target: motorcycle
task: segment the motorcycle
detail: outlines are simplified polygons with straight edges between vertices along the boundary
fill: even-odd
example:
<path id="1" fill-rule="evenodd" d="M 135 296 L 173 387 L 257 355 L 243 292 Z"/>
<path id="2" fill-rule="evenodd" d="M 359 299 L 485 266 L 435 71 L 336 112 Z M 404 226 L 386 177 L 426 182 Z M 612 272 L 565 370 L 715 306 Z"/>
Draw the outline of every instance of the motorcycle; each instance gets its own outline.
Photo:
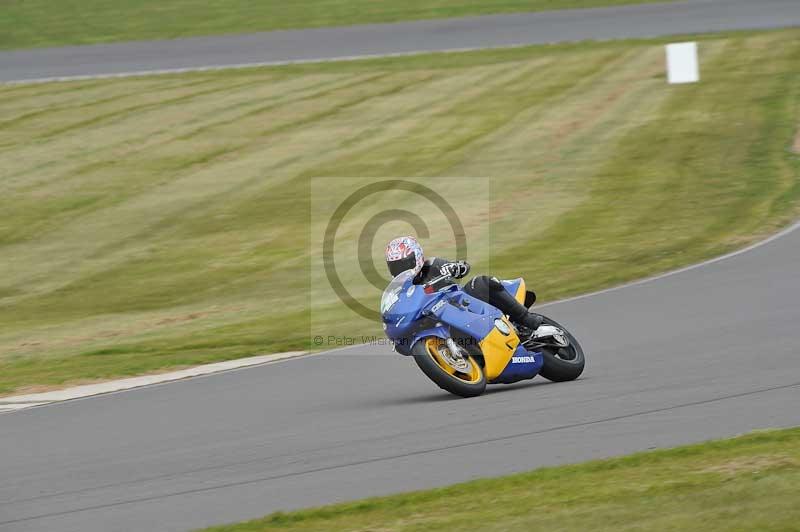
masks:
<path id="1" fill-rule="evenodd" d="M 395 277 L 384 291 L 381 300 L 381 312 L 384 330 L 397 353 L 413 357 L 420 369 L 442 389 L 462 397 L 473 397 L 483 394 L 487 384 L 506 384 L 533 378 L 539 374 L 549 380 L 559 382 L 577 379 L 583 371 L 585 363 L 584 352 L 576 338 L 561 325 L 546 317 L 535 335 L 525 334 L 526 339 L 521 341 L 520 332 L 500 310 L 468 294 L 453 280 L 444 275 L 422 285 L 414 284 L 414 271 L 408 270 Z M 536 300 L 535 293 L 527 290 L 523 278 L 501 281 L 506 290 L 528 309 Z M 444 286 L 434 289 L 441 282 Z"/>

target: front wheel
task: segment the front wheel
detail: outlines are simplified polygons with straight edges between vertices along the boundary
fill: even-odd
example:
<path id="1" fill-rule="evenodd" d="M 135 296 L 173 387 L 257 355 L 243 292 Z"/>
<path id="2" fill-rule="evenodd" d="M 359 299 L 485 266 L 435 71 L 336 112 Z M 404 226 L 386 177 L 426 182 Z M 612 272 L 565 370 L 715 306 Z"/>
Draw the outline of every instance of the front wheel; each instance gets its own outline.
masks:
<path id="1" fill-rule="evenodd" d="M 576 338 L 565 328 L 550 318 L 543 316 L 544 320 L 543 323 L 557 327 L 563 331 L 567 337 L 569 343 L 566 347 L 550 346 L 545 346 L 541 348 L 544 360 L 540 374 L 549 380 L 556 382 L 561 382 L 575 380 L 582 374 L 585 366 L 585 359 L 583 350 Z"/>
<path id="2" fill-rule="evenodd" d="M 412 349 L 412 354 L 419 368 L 435 383 L 444 390 L 462 397 L 474 397 L 482 394 L 486 386 L 486 380 L 483 369 L 465 350 L 461 349 L 457 356 L 455 361 L 445 340 L 437 337 L 427 337 L 419 340 Z"/>

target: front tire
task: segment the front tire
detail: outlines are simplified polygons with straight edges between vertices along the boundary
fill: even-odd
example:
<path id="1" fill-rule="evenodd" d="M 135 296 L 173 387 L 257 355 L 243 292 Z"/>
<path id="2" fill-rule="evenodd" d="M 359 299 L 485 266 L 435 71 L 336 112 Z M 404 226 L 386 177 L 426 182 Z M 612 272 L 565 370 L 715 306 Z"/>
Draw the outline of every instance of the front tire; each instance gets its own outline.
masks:
<path id="1" fill-rule="evenodd" d="M 577 379 L 583 372 L 585 365 L 585 359 L 583 350 L 576 338 L 565 328 L 550 318 L 543 316 L 544 320 L 543 323 L 557 327 L 565 333 L 569 341 L 569 346 L 565 348 L 560 348 L 547 346 L 542 348 L 544 362 L 539 374 L 547 379 L 554 382 L 563 382 Z"/>
<path id="2" fill-rule="evenodd" d="M 471 367 L 469 373 L 461 373 L 449 365 L 441 354 L 441 349 L 447 349 L 444 339 L 434 337 L 427 337 L 419 340 L 412 349 L 414 359 L 421 370 L 427 376 L 442 389 L 456 395 L 463 397 L 473 397 L 481 395 L 484 391 L 486 386 L 486 379 L 482 366 L 477 363 L 474 357 L 466 355 Z"/>

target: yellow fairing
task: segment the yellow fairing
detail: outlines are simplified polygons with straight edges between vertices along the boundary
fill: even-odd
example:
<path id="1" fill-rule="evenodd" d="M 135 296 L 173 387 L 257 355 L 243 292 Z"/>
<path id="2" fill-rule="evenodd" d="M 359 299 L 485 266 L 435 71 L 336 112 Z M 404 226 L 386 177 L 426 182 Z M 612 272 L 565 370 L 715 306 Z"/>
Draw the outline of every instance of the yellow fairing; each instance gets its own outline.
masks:
<path id="1" fill-rule="evenodd" d="M 525 301 L 526 293 L 526 285 L 524 279 L 520 279 L 520 283 L 515 295 L 515 297 L 519 303 L 524 305 Z"/>
<path id="2" fill-rule="evenodd" d="M 500 330 L 495 327 L 479 344 L 484 356 L 485 366 L 485 378 L 490 381 L 498 377 L 503 371 L 508 364 L 519 343 L 519 339 L 513 328 L 504 317 L 503 320 L 508 324 L 511 331 L 509 335 L 504 335 Z"/>

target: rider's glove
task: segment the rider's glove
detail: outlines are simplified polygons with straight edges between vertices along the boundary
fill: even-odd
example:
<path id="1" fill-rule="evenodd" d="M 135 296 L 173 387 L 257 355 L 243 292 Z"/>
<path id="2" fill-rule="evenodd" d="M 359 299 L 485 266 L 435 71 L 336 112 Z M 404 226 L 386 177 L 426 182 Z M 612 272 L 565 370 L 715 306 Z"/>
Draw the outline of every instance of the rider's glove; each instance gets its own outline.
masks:
<path id="1" fill-rule="evenodd" d="M 467 275 L 470 270 L 470 267 L 468 263 L 464 261 L 460 261 L 456 262 L 452 262 L 444 264 L 439 271 L 443 275 L 447 275 L 454 278 L 461 278 Z"/>

